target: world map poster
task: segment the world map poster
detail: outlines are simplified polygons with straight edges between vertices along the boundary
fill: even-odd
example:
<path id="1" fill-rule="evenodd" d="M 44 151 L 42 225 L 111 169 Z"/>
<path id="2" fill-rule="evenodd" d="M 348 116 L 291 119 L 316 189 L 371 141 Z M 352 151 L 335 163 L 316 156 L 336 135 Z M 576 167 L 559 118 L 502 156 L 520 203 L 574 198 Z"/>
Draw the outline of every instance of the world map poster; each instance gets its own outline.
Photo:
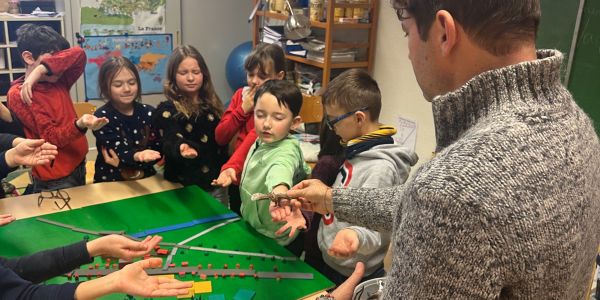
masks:
<path id="1" fill-rule="evenodd" d="M 85 42 L 82 46 L 87 54 L 87 61 L 84 73 L 86 97 L 87 100 L 100 99 L 100 93 L 98 87 L 98 75 L 100 67 L 107 58 L 114 56 L 122 56 L 128 58 L 137 68 L 141 80 L 142 94 L 154 94 L 163 92 L 163 87 L 162 83 L 166 73 L 167 62 L 173 48 L 172 34 L 152 34 L 148 35 L 103 36 L 85 36 Z"/>

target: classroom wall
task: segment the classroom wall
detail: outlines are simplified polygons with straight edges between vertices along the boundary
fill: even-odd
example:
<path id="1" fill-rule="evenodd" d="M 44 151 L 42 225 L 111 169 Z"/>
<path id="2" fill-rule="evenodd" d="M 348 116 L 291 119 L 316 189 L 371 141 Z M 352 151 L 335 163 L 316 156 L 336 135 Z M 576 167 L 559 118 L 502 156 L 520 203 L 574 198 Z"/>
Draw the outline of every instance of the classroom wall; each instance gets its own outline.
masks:
<path id="1" fill-rule="evenodd" d="M 242 43 L 251 40 L 252 32 L 251 23 L 246 22 L 252 9 L 252 1 L 246 0 L 225 0 L 213 1 L 181 0 L 182 43 L 194 45 L 201 53 L 207 62 L 218 95 L 224 103 L 228 102 L 233 93 L 227 82 L 225 72 L 225 65 L 229 54 L 233 48 Z"/>
<path id="2" fill-rule="evenodd" d="M 388 0 L 380 0 L 380 4 L 375 61 L 373 76 L 378 82 L 382 95 L 382 110 L 380 122 L 396 125 L 398 115 L 417 122 L 417 129 L 416 152 L 420 159 L 417 166 L 429 160 L 435 147 L 435 134 L 431 106 L 424 98 L 415 78 L 408 56 L 407 38 L 405 38 L 398 19 Z"/>

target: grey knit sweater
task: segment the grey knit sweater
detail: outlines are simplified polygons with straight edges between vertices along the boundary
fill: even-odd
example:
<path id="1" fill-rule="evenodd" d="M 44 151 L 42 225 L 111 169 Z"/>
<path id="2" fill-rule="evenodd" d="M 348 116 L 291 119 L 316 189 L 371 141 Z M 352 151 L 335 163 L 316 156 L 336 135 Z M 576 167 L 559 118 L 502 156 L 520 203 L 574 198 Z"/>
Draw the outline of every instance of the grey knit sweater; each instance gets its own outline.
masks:
<path id="1" fill-rule="evenodd" d="M 384 295 L 386 299 L 583 299 L 590 284 L 595 258 L 600 240 L 600 143 L 589 118 L 576 104 L 569 93 L 560 83 L 561 54 L 556 51 L 538 50 L 538 60 L 514 65 L 480 74 L 455 91 L 433 99 L 433 104 L 438 155 L 419 169 L 405 185 L 389 189 L 334 189 L 334 210 L 338 217 L 378 231 L 392 231 L 393 257 Z"/>

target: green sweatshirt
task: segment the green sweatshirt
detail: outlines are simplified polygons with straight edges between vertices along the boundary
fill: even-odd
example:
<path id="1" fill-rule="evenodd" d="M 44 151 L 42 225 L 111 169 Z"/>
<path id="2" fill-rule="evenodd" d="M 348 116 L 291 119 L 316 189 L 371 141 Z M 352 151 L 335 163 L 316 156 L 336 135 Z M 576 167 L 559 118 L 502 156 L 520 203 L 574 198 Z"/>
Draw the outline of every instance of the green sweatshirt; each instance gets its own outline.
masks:
<path id="1" fill-rule="evenodd" d="M 241 209 L 242 216 L 252 227 L 265 236 L 275 239 L 281 245 L 288 245 L 297 235 L 289 237 L 289 231 L 279 236 L 274 233 L 286 223 L 284 222 L 279 223 L 273 222 L 269 210 L 270 201 L 251 201 L 251 195 L 255 193 L 270 193 L 277 185 L 284 184 L 290 188 L 305 178 L 310 173 L 310 169 L 304 160 L 298 141 L 289 136 L 279 141 L 272 143 L 263 143 L 258 140 L 250 149 L 245 162 L 241 179 L 240 192 L 242 202 Z"/>

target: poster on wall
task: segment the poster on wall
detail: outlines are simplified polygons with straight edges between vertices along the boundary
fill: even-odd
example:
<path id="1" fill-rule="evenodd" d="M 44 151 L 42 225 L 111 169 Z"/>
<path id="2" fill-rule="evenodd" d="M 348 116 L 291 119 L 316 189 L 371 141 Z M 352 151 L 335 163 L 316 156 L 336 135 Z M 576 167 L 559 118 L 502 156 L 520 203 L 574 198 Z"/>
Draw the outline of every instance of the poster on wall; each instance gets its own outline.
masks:
<path id="1" fill-rule="evenodd" d="M 166 0 L 81 0 L 81 32 L 86 36 L 137 34 L 165 33 L 165 22 Z"/>
<path id="2" fill-rule="evenodd" d="M 128 58 L 136 66 L 140 76 L 142 89 L 142 94 L 154 94 L 163 92 L 163 87 L 162 82 L 165 77 L 168 59 L 173 49 L 172 34 L 150 34 L 148 35 L 99 36 L 86 36 L 85 42 L 82 46 L 86 53 L 87 57 L 87 63 L 84 72 L 85 90 L 86 100 L 100 99 L 100 93 L 98 89 L 98 76 L 99 68 L 106 59 L 112 56 L 122 56 Z"/>

